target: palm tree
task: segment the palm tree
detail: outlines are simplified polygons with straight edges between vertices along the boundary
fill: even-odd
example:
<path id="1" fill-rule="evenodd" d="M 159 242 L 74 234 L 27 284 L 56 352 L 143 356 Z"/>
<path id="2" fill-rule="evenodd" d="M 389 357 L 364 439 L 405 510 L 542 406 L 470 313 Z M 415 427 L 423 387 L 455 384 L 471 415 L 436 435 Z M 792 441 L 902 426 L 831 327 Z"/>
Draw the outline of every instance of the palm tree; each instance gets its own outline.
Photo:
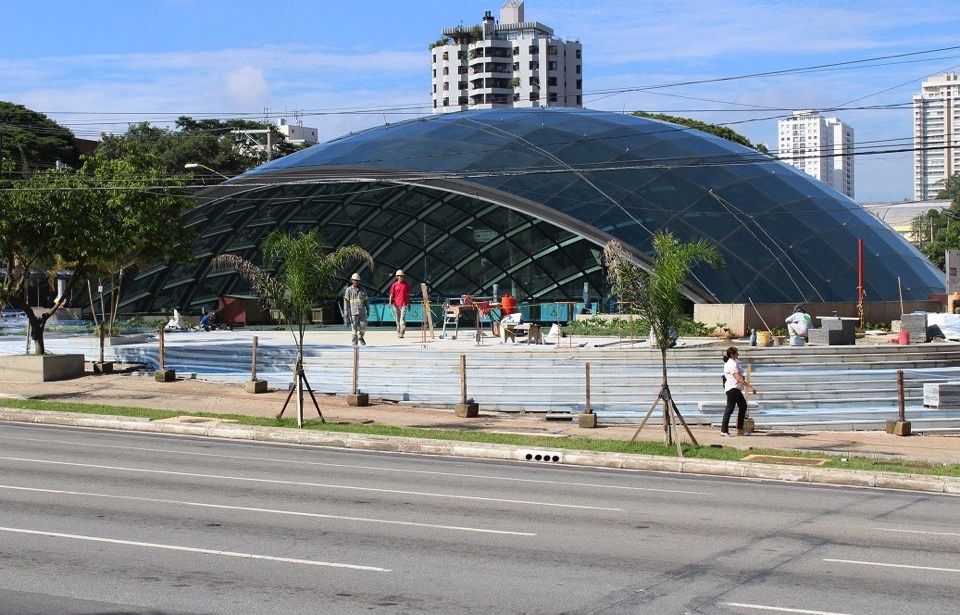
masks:
<path id="1" fill-rule="evenodd" d="M 321 235 L 312 230 L 295 237 L 286 235 L 279 231 L 273 231 L 261 245 L 264 267 L 276 266 L 277 275 L 272 275 L 249 261 L 232 254 L 224 254 L 214 258 L 214 266 L 223 269 L 234 269 L 271 308 L 280 312 L 285 322 L 292 326 L 297 352 L 294 375 L 298 397 L 298 427 L 303 424 L 303 402 L 302 383 L 306 383 L 302 365 L 305 329 L 312 309 L 324 298 L 337 294 L 336 278 L 350 262 L 360 261 L 372 269 L 374 261 L 367 251 L 357 245 L 347 245 L 327 254 Z M 321 422 L 323 417 L 317 405 Z"/>
<path id="2" fill-rule="evenodd" d="M 608 275 L 614 292 L 621 300 L 630 304 L 649 322 L 661 353 L 662 369 L 662 380 L 660 393 L 635 434 L 634 441 L 657 404 L 662 401 L 664 405 L 664 426 L 667 444 L 672 444 L 671 409 L 695 444 L 695 439 L 687 427 L 670 395 L 666 355 L 684 316 L 681 291 L 693 266 L 701 262 L 717 267 L 723 266 L 723 259 L 713 245 L 702 239 L 687 243 L 681 243 L 669 232 L 656 232 L 652 239 L 655 255 L 651 271 L 646 272 L 633 262 L 622 244 L 615 240 L 608 242 L 604 249 Z M 678 451 L 682 454 L 678 438 L 677 445 Z"/>

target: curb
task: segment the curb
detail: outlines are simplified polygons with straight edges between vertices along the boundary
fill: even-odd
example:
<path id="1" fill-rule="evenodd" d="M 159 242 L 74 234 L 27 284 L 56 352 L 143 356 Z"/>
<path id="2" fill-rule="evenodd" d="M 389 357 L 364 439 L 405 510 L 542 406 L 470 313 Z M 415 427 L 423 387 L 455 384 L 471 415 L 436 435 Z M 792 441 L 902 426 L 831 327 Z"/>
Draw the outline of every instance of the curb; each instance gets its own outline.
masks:
<path id="1" fill-rule="evenodd" d="M 386 452 L 458 457 L 620 469 L 653 471 L 829 485 L 839 485 L 960 495 L 960 478 L 892 472 L 878 472 L 702 459 L 683 459 L 637 454 L 542 448 L 533 449 L 503 444 L 460 442 L 419 438 L 310 431 L 297 429 L 223 424 L 207 425 L 167 423 L 145 418 L 0 408 L 0 421 L 218 438 L 223 439 L 319 446 Z"/>

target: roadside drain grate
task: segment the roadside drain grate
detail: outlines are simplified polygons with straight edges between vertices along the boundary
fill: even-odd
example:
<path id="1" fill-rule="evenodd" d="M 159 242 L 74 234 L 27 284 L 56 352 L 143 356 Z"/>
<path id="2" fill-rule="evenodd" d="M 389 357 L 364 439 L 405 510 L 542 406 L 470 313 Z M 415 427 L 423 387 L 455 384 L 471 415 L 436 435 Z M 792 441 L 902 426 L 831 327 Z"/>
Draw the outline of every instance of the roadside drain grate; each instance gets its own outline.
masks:
<path id="1" fill-rule="evenodd" d="M 529 452 L 524 455 L 525 460 L 531 461 L 558 462 L 560 461 L 560 456 L 558 455 L 547 453 L 529 453 Z"/>
<path id="2" fill-rule="evenodd" d="M 823 458 L 812 458 L 766 455 L 749 455 L 741 459 L 744 461 L 749 461 L 767 463 L 776 463 L 809 466 L 822 466 L 828 463 L 829 459 Z"/>

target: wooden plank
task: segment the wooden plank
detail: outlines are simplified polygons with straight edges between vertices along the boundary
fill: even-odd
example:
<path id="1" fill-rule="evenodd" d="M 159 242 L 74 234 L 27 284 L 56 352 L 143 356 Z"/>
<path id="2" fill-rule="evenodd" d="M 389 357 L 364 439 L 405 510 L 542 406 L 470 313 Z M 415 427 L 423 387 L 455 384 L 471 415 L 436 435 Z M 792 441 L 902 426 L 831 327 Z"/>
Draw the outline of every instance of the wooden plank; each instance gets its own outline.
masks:
<path id="1" fill-rule="evenodd" d="M 422 301 L 424 312 L 424 319 L 429 331 L 431 340 L 435 339 L 434 334 L 434 326 L 433 324 L 431 307 L 428 292 L 428 288 L 426 283 L 421 282 Z"/>

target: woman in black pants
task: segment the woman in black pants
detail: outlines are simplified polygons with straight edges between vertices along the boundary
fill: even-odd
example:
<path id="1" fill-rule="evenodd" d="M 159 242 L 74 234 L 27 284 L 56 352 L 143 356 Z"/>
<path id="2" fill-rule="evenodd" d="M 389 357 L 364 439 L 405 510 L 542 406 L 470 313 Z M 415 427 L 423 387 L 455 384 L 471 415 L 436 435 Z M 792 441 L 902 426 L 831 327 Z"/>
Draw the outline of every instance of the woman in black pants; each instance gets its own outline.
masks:
<path id="1" fill-rule="evenodd" d="M 743 370 L 738 361 L 738 351 L 736 347 L 730 346 L 723 355 L 724 367 L 723 373 L 726 398 L 726 405 L 722 420 L 721 431 L 721 436 L 729 436 L 729 422 L 734 406 L 738 407 L 737 424 L 737 435 L 743 435 L 744 420 L 747 404 L 743 394 L 743 388 L 749 385 L 755 395 L 757 392 L 756 388 L 747 383 L 743 375 Z"/>

